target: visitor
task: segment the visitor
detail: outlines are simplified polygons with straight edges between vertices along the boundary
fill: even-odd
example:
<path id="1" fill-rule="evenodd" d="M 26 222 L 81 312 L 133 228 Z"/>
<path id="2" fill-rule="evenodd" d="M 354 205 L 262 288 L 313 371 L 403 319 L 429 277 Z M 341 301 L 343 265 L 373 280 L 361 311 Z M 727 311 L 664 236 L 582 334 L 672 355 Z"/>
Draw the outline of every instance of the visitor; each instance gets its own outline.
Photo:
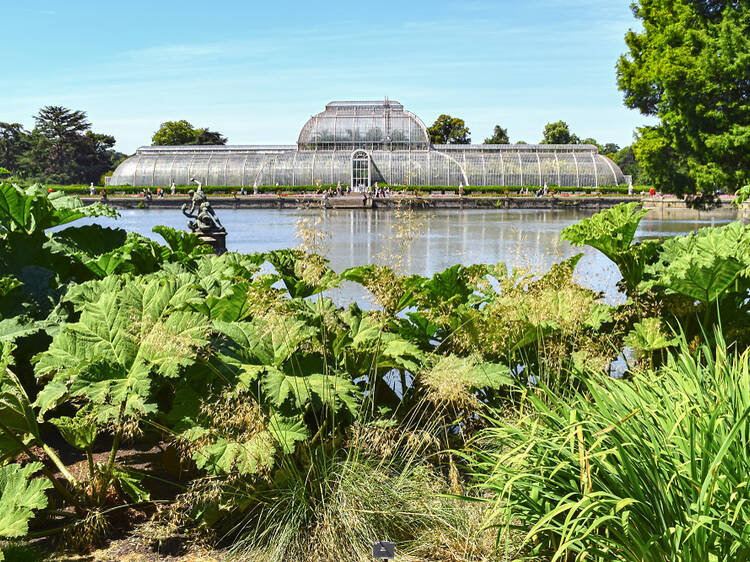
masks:
<path id="1" fill-rule="evenodd" d="M 458 193 L 459 193 L 459 197 L 463 197 L 464 193 L 464 187 L 462 183 L 460 183 Z"/>
<path id="2" fill-rule="evenodd" d="M 246 192 L 244 186 L 242 186 L 240 191 L 240 195 L 246 195 Z"/>
<path id="3" fill-rule="evenodd" d="M 160 186 L 157 191 L 157 194 L 158 198 L 163 198 L 164 196 L 164 191 Z"/>
<path id="4" fill-rule="evenodd" d="M 629 183 L 628 188 L 628 195 L 631 196 L 633 195 L 633 186 L 632 179 Z"/>
<path id="5" fill-rule="evenodd" d="M 652 186 L 649 191 L 649 195 L 652 197 L 655 196 L 655 188 Z"/>
<path id="6" fill-rule="evenodd" d="M 172 182 L 171 185 L 170 189 L 171 191 L 171 195 L 173 195 L 173 197 L 176 193 L 176 187 L 174 182 Z"/>
<path id="7" fill-rule="evenodd" d="M 107 192 L 106 188 L 103 188 L 100 193 L 103 200 L 107 200 Z"/>
<path id="8" fill-rule="evenodd" d="M 543 188 L 543 195 L 548 195 L 548 186 L 546 182 L 545 181 Z"/>

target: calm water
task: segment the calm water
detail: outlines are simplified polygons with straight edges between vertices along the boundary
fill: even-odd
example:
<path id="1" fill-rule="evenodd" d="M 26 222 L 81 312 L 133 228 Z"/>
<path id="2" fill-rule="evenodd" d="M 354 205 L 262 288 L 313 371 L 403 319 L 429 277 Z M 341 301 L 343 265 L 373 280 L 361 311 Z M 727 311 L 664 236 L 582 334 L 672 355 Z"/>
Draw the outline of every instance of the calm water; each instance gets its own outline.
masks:
<path id="1" fill-rule="evenodd" d="M 502 261 L 510 265 L 531 267 L 539 271 L 578 252 L 585 253 L 576 270 L 580 283 L 606 294 L 608 301 L 620 300 L 615 285 L 620 276 L 615 266 L 595 250 L 574 248 L 559 239 L 559 233 L 565 227 L 594 213 L 571 210 L 444 210 L 415 212 L 416 221 L 405 221 L 392 211 L 330 210 L 220 209 L 216 212 L 228 232 L 227 246 L 230 251 L 249 253 L 297 246 L 301 240 L 296 236 L 299 219 L 308 219 L 312 223 L 319 221 L 315 229 L 324 235 L 322 246 L 334 270 L 339 271 L 352 266 L 371 263 L 393 264 L 398 255 L 402 272 L 428 276 L 456 263 L 494 263 Z M 163 241 L 150 230 L 155 225 L 161 224 L 185 230 L 187 220 L 178 209 L 159 210 L 121 210 L 119 219 L 88 219 L 107 226 L 117 226 Z M 643 219 L 636 237 L 668 236 L 692 231 L 704 226 L 720 225 L 728 221 L 673 221 Z M 363 298 L 362 288 L 347 284 L 331 295 L 342 304 Z M 409 231 L 418 230 L 413 240 L 404 246 L 396 234 L 405 227 Z"/>

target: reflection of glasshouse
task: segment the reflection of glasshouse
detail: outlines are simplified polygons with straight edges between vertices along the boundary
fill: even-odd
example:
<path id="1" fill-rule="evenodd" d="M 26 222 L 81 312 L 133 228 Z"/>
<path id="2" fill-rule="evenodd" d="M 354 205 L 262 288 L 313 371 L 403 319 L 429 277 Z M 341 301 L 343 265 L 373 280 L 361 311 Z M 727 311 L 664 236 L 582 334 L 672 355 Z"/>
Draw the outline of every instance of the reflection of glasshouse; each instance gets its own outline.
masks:
<path id="1" fill-rule="evenodd" d="M 370 186 L 374 181 L 392 185 L 477 186 L 549 185 L 585 187 L 622 184 L 625 178 L 618 166 L 590 145 L 431 145 L 425 124 L 397 102 L 387 100 L 379 102 L 330 102 L 324 111 L 312 117 L 302 128 L 296 146 L 207 146 L 143 147 L 118 167 L 109 181 L 109 185 L 157 186 L 186 185 L 193 177 L 207 185 L 230 186 L 344 184 Z"/>

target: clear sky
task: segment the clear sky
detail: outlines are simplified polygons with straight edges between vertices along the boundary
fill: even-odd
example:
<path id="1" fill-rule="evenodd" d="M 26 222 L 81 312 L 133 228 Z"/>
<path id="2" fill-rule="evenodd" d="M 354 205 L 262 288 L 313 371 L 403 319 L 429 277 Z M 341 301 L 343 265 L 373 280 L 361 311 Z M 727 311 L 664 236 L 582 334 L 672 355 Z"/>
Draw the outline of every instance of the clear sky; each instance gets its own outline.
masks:
<path id="1" fill-rule="evenodd" d="M 602 143 L 631 144 L 634 128 L 650 121 L 625 107 L 616 85 L 615 62 L 625 50 L 624 33 L 639 26 L 629 9 L 630 0 L 587 0 L 341 1 L 310 2 L 229 0 L 206 1 L 0 0 L 2 15 L 0 121 L 20 122 L 31 129 L 34 115 L 43 105 L 59 105 L 86 111 L 95 131 L 115 135 L 118 150 L 128 153 L 147 143 L 162 121 L 186 119 L 198 127 L 208 127 L 227 136 L 230 144 L 294 144 L 304 122 L 331 100 L 392 98 L 420 117 L 429 126 L 441 112 L 465 119 L 474 142 L 481 143 L 497 123 L 508 129 L 512 141 L 539 142 L 545 123 L 563 119 L 580 138 L 593 137 Z"/>

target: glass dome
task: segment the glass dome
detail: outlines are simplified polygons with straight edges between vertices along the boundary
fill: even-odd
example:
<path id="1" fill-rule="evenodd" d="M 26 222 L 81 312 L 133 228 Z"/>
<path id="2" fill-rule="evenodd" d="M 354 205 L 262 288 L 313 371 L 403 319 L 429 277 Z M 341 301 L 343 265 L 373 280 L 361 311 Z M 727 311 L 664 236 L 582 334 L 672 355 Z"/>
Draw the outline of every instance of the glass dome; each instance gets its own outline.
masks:
<path id="1" fill-rule="evenodd" d="M 429 148 L 429 135 L 423 122 L 413 114 L 405 110 L 401 103 L 387 99 L 383 101 L 336 101 L 328 103 L 324 111 L 310 118 L 301 130 L 297 143 L 300 150 L 351 150 L 357 148 L 364 148 L 370 150 L 425 150 Z"/>

